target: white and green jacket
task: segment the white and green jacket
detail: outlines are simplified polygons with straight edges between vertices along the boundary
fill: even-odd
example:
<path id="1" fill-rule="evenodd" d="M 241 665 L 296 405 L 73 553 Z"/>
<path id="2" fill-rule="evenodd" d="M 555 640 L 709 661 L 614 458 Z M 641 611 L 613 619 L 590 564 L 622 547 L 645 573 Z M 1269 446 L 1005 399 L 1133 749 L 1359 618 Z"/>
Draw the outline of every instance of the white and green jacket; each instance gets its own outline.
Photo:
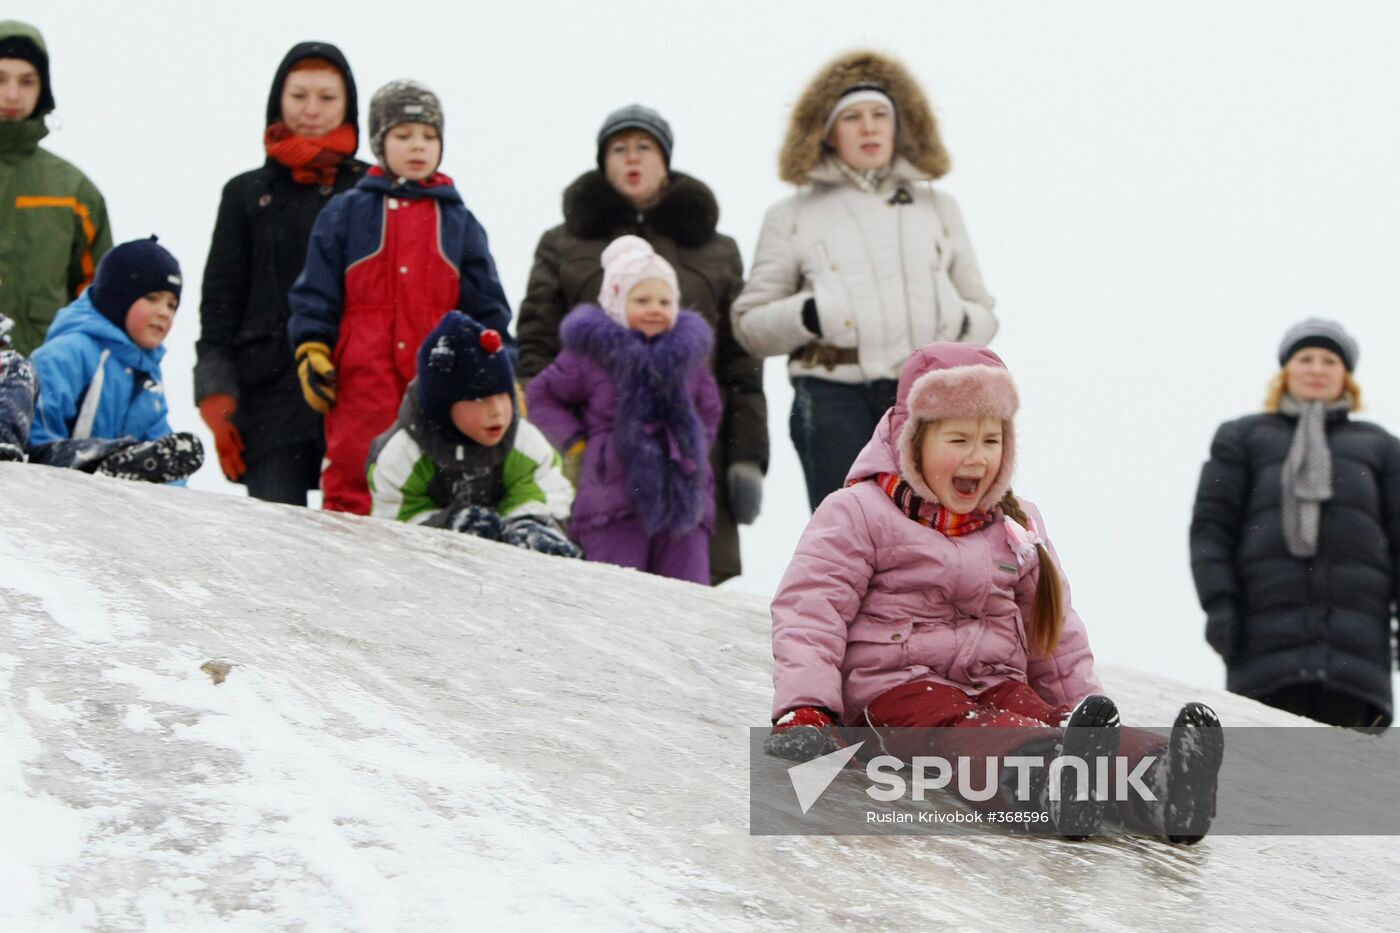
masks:
<path id="1" fill-rule="evenodd" d="M 539 429 L 517 416 L 501 442 L 491 448 L 468 442 L 458 443 L 426 421 L 417 403 L 417 380 L 408 386 L 395 424 L 373 442 L 367 464 L 368 481 L 372 496 L 371 516 L 443 528 L 452 508 L 462 505 L 490 505 L 503 517 L 528 515 L 567 524 L 575 490 L 562 472 L 562 460 Z"/>

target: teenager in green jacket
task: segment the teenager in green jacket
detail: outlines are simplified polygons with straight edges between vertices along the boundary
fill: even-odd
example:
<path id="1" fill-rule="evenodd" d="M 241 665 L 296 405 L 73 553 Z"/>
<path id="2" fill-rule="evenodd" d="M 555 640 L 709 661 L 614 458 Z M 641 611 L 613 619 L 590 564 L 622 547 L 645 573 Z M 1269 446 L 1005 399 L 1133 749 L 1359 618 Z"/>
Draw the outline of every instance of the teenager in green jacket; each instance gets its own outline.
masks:
<path id="1" fill-rule="evenodd" d="M 37 145 L 49 133 L 44 117 L 54 109 L 47 50 L 40 32 L 32 26 L 15 20 L 0 21 L 0 312 L 16 322 L 11 337 L 16 351 L 28 355 L 42 343 L 57 311 L 72 302 L 91 282 L 97 262 L 112 245 L 106 209 L 101 193 L 78 168 Z"/>

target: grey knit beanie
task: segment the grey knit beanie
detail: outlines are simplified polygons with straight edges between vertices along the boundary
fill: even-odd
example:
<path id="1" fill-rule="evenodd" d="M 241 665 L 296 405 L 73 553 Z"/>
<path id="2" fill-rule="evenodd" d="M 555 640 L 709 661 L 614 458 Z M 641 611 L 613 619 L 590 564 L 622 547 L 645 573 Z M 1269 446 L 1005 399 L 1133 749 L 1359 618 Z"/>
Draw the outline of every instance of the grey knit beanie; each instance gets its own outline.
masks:
<path id="1" fill-rule="evenodd" d="M 654 137 L 660 145 L 665 163 L 669 168 L 674 141 L 670 125 L 657 111 L 639 104 L 631 104 L 614 111 L 606 117 L 597 135 L 597 160 L 600 171 L 604 168 L 606 143 L 613 136 L 625 130 L 640 130 Z"/>
<path id="2" fill-rule="evenodd" d="M 406 80 L 390 81 L 375 92 L 370 102 L 369 115 L 370 149 L 379 163 L 384 164 L 384 138 L 392 127 L 401 123 L 412 122 L 424 123 L 437 129 L 441 138 L 444 134 L 444 116 L 440 100 L 431 90 L 416 81 Z"/>
<path id="3" fill-rule="evenodd" d="M 1319 318 L 1308 318 L 1288 329 L 1279 345 L 1278 358 L 1280 366 L 1285 366 L 1290 358 L 1299 350 L 1310 347 L 1324 348 L 1340 356 L 1348 373 L 1354 371 L 1359 359 L 1359 348 L 1354 338 L 1337 322 Z"/>

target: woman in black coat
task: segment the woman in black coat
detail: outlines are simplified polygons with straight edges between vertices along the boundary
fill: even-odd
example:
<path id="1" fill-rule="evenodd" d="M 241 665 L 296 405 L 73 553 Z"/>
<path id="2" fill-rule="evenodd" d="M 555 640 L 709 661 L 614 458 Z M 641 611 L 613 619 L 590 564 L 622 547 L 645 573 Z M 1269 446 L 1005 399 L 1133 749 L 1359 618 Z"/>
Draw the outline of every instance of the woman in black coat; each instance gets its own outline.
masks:
<path id="1" fill-rule="evenodd" d="M 292 47 L 278 67 L 268 99 L 264 143 L 267 159 L 262 167 L 233 178 L 224 188 L 203 281 L 200 338 L 196 345 L 195 392 L 201 414 L 212 431 L 225 477 L 246 485 L 251 497 L 305 506 L 307 490 L 317 489 L 324 448 L 322 417 L 304 403 L 287 338 L 288 291 L 303 268 L 309 237 L 317 215 L 332 196 L 354 186 L 368 166 L 353 157 L 358 146 L 356 86 L 347 61 L 339 49 L 329 43 L 305 42 Z"/>
<path id="2" fill-rule="evenodd" d="M 1288 331 L 1278 351 L 1281 370 L 1271 388 L 1265 412 L 1228 422 L 1218 429 L 1198 487 L 1190 535 L 1193 573 L 1200 601 L 1207 614 L 1206 639 L 1227 663 L 1227 689 L 1285 710 L 1337 726 L 1364 727 L 1389 726 L 1393 714 L 1391 680 L 1394 608 L 1400 577 L 1400 441 L 1375 424 L 1349 419 L 1360 406 L 1360 388 L 1351 376 L 1359 355 L 1355 341 L 1336 323 L 1310 318 Z"/>

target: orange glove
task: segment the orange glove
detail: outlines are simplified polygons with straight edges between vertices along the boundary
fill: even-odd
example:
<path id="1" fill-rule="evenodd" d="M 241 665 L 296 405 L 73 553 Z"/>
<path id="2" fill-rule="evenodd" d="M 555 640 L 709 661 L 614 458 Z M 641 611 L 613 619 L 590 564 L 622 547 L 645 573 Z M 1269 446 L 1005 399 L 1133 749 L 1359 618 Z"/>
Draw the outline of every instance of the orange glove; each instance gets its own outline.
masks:
<path id="1" fill-rule="evenodd" d="M 297 371 L 304 397 L 308 405 L 321 414 L 326 414 L 336 401 L 337 374 L 331 359 L 331 350 L 324 342 L 307 341 L 296 348 Z"/>
<path id="2" fill-rule="evenodd" d="M 242 455 L 244 444 L 240 433 L 231 419 L 237 408 L 237 400 L 230 395 L 218 394 L 205 397 L 199 401 L 198 406 L 203 419 L 213 433 L 215 444 L 223 474 L 231 481 L 237 482 L 247 470 Z"/>

